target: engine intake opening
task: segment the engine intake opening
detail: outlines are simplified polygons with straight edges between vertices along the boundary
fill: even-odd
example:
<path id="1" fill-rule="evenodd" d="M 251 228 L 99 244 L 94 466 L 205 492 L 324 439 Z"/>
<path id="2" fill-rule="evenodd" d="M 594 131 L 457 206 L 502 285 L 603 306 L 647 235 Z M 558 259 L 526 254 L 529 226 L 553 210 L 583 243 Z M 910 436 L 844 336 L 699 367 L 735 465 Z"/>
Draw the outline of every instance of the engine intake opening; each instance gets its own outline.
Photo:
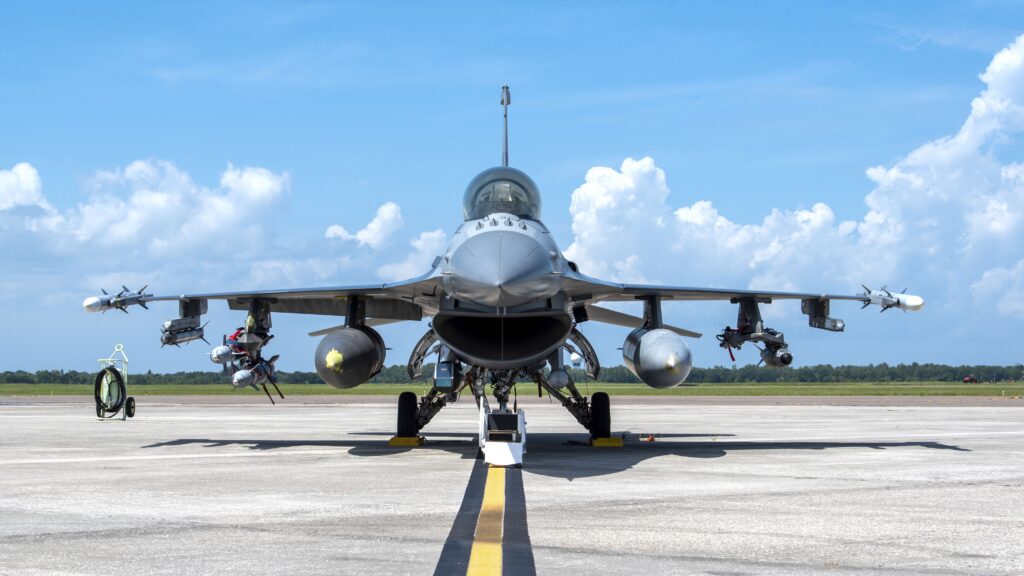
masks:
<path id="1" fill-rule="evenodd" d="M 558 314 L 542 316 L 514 316 L 496 317 L 451 315 L 442 313 L 434 317 L 433 327 L 438 336 L 442 340 L 465 361 L 477 365 L 493 368 L 515 368 L 534 364 L 542 361 L 565 340 L 572 328 L 571 318 L 566 314 Z"/>

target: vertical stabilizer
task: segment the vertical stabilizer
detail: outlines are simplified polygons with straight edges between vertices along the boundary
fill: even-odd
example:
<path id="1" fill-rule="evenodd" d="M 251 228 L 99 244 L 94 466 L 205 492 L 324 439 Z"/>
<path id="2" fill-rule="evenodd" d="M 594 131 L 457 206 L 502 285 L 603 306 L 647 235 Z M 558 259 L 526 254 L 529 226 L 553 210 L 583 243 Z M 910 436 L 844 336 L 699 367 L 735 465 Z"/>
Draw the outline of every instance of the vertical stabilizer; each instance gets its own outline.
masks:
<path id="1" fill-rule="evenodd" d="M 502 161 L 502 166 L 509 167 L 508 154 L 508 106 L 511 104 L 509 86 L 505 84 L 502 88 L 501 99 L 500 103 L 503 107 L 504 115 L 504 139 Z"/>

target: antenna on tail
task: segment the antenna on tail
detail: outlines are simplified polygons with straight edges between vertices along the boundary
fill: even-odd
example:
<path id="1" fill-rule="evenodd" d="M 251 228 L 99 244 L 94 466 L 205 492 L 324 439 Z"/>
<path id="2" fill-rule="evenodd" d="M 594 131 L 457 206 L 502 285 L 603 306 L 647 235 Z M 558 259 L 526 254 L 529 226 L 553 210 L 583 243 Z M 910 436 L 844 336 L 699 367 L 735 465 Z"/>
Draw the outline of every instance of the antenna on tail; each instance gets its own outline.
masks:
<path id="1" fill-rule="evenodd" d="M 501 99 L 500 103 L 503 107 L 504 113 L 504 141 L 502 161 L 502 165 L 505 167 L 509 167 L 508 156 L 508 107 L 511 103 L 509 87 L 507 84 L 502 87 Z"/>

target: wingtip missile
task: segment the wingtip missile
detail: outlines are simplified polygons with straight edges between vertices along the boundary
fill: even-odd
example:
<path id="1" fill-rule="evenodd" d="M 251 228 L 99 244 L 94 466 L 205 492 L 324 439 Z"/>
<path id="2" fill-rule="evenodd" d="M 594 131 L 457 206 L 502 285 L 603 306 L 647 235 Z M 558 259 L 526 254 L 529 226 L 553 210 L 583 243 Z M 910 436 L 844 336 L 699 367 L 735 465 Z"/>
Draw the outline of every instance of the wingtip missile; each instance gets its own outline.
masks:
<path id="1" fill-rule="evenodd" d="M 915 312 L 921 310 L 925 303 L 923 297 L 906 293 L 906 289 L 902 292 L 895 295 L 884 286 L 879 290 L 873 290 L 864 285 L 865 292 L 861 295 L 865 298 L 864 303 L 864 307 L 871 305 L 877 305 L 881 307 L 881 313 L 893 308 L 897 308 L 907 312 Z"/>
<path id="2" fill-rule="evenodd" d="M 922 297 L 915 295 L 903 293 L 897 296 L 899 302 L 898 307 L 905 311 L 918 311 L 922 309 L 924 305 L 924 300 Z"/>
<path id="3" fill-rule="evenodd" d="M 148 285 L 136 292 L 132 292 L 125 287 L 115 295 L 112 296 L 105 290 L 101 288 L 102 296 L 94 296 L 86 298 L 82 304 L 85 311 L 90 313 L 99 312 L 105 312 L 112 309 L 117 309 L 127 313 L 128 306 L 138 305 L 148 309 L 145 303 L 147 299 L 152 297 L 152 294 L 144 293 Z"/>
<path id="4" fill-rule="evenodd" d="M 86 298 L 82 304 L 85 311 L 90 313 L 103 312 L 111 308 L 110 303 L 110 297 L 106 295 L 104 290 L 104 297 L 93 296 Z"/>

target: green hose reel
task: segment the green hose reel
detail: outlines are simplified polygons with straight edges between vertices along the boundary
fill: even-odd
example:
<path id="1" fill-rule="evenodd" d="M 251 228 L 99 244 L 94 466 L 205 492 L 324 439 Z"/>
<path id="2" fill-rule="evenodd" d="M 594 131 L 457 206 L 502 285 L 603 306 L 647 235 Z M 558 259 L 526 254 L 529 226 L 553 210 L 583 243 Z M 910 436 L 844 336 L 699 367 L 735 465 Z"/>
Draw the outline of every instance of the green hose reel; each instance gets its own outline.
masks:
<path id="1" fill-rule="evenodd" d="M 121 344 L 117 344 L 111 356 L 107 358 L 99 359 L 101 367 L 95 378 L 94 397 L 97 418 L 104 419 L 116 418 L 120 413 L 122 420 L 133 417 L 135 413 L 135 399 L 127 394 L 127 369 L 128 359 Z"/>

